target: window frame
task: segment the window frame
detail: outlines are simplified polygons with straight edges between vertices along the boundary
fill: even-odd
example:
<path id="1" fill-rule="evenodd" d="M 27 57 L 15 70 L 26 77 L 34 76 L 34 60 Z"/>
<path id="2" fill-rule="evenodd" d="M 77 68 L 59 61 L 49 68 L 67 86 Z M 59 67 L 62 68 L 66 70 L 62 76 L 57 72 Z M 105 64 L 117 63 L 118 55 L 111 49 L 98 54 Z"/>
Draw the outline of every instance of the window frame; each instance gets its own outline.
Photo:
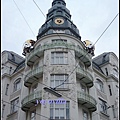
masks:
<path id="1" fill-rule="evenodd" d="M 53 120 L 58 119 L 70 119 L 70 101 L 66 101 L 66 104 L 65 104 L 51 103 L 50 106 L 50 120 L 55 119 Z M 60 112 L 64 112 L 63 113 L 63 116 L 59 116 L 61 115 Z M 56 112 L 58 112 L 59 113 L 57 117 L 56 115 Z M 57 111 L 57 110 L 58 110 L 59 111 Z M 61 111 L 61 110 L 62 110 L 63 111 Z M 67 113 L 68 113 L 68 114 L 67 115 Z M 51 116 L 51 114 L 52 114 L 52 115 Z"/>
<path id="2" fill-rule="evenodd" d="M 65 81 L 65 83 L 68 83 L 69 80 L 68 77 L 69 76 L 68 74 L 52 74 L 50 75 L 50 86 L 51 86 L 51 88 L 54 88 L 59 85 L 63 83 Z M 67 85 L 66 84 L 64 84 L 56 88 L 63 89 L 67 88 Z M 63 78 L 63 79 L 60 79 Z M 66 81 L 65 80 L 66 80 Z M 58 83 L 58 84 L 57 83 Z M 57 85 L 56 84 L 57 84 Z"/>
<path id="3" fill-rule="evenodd" d="M 68 52 L 58 51 L 54 52 L 51 52 L 51 64 L 54 65 L 58 65 L 56 64 L 61 65 L 67 65 L 68 63 Z"/>
<path id="4" fill-rule="evenodd" d="M 99 108 L 100 112 L 105 113 L 103 114 L 107 114 L 107 102 L 100 98 L 99 99 Z M 100 102 L 101 102 L 101 103 L 100 104 Z"/>
<path id="5" fill-rule="evenodd" d="M 18 111 L 19 101 L 19 97 L 15 99 L 10 102 L 11 103 L 10 112 L 11 114 L 17 111 Z"/>
<path id="6" fill-rule="evenodd" d="M 18 79 L 14 81 L 13 86 L 13 92 L 17 91 L 21 89 L 21 78 L 18 78 Z M 17 87 L 18 85 L 18 89 Z"/>
<path id="7" fill-rule="evenodd" d="M 97 89 L 104 93 L 104 85 L 102 81 L 98 78 L 96 79 Z"/>
<path id="8" fill-rule="evenodd" d="M 5 95 L 8 95 L 8 90 L 9 84 L 6 85 Z"/>

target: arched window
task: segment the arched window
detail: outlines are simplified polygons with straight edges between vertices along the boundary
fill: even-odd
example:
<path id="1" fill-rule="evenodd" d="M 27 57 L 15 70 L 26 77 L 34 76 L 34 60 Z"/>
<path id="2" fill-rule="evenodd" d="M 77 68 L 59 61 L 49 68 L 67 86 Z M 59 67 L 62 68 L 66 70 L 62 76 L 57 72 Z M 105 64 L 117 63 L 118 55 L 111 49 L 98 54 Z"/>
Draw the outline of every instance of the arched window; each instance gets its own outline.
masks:
<path id="1" fill-rule="evenodd" d="M 101 80 L 97 79 L 96 82 L 97 88 L 102 92 L 104 92 L 103 82 Z"/>
<path id="2" fill-rule="evenodd" d="M 18 78 L 14 83 L 13 93 L 14 92 L 18 90 L 21 89 L 21 78 Z"/>

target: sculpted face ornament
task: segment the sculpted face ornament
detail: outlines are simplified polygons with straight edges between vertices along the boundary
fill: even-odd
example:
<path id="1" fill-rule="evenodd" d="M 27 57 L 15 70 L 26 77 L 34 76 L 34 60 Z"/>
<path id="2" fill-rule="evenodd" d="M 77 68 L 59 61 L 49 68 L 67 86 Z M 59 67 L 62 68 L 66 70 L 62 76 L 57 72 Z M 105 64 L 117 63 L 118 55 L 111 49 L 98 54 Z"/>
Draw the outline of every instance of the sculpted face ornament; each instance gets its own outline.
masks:
<path id="1" fill-rule="evenodd" d="M 95 47 L 91 41 L 87 40 L 85 40 L 84 42 L 83 40 L 84 46 L 85 44 L 86 49 L 88 52 L 89 53 L 93 56 L 94 56 L 94 53 Z"/>
<path id="2" fill-rule="evenodd" d="M 29 40 L 25 41 L 25 42 L 23 46 L 23 51 L 22 55 L 26 56 L 26 53 L 29 53 L 34 47 L 32 46 L 36 43 L 35 42 L 34 40 Z"/>

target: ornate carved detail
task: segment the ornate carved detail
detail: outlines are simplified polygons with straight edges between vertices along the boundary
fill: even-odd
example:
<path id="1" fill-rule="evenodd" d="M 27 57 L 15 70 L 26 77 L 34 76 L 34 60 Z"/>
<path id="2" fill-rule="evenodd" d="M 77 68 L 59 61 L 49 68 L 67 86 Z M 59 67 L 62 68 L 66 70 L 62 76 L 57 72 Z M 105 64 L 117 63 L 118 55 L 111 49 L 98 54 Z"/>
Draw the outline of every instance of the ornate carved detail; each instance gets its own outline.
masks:
<path id="1" fill-rule="evenodd" d="M 47 74 L 43 75 L 45 76 L 44 79 L 44 83 L 47 84 L 48 80 L 48 75 Z"/>
<path id="2" fill-rule="evenodd" d="M 47 54 L 45 58 L 45 65 L 49 65 L 49 54 Z"/>

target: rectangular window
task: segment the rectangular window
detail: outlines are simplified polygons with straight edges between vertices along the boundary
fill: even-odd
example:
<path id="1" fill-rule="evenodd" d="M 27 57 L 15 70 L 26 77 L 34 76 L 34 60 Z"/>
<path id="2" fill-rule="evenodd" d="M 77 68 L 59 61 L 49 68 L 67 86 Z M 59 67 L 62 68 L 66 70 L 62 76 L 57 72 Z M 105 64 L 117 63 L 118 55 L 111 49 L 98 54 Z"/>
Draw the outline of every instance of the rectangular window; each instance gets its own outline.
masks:
<path id="1" fill-rule="evenodd" d="M 6 104 L 3 104 L 2 111 L 2 117 L 4 117 L 5 105 Z"/>
<path id="2" fill-rule="evenodd" d="M 66 52 L 52 52 L 51 55 L 51 63 L 54 64 L 68 64 L 68 53 Z"/>
<path id="3" fill-rule="evenodd" d="M 111 97 L 112 95 L 111 86 L 109 85 L 108 84 L 110 95 Z"/>
<path id="4" fill-rule="evenodd" d="M 5 95 L 8 95 L 8 90 L 9 84 L 7 84 L 6 87 Z"/>
<path id="5" fill-rule="evenodd" d="M 63 39 L 54 39 L 53 41 L 52 39 L 52 43 L 63 42 L 67 43 L 67 40 Z"/>
<path id="6" fill-rule="evenodd" d="M 83 120 L 88 120 L 88 112 L 84 111 L 83 112 Z"/>
<path id="7" fill-rule="evenodd" d="M 107 77 L 108 76 L 108 72 L 107 68 L 105 68 L 106 72 Z"/>
<path id="8" fill-rule="evenodd" d="M 16 112 L 18 110 L 19 102 L 19 98 L 16 99 L 12 101 L 11 102 L 11 109 L 10 113 Z"/>
<path id="9" fill-rule="evenodd" d="M 99 104 L 100 108 L 99 106 L 101 112 L 105 113 L 106 115 L 107 113 L 107 105 L 105 104 L 108 104 L 104 101 L 100 99 L 99 100 Z"/>
<path id="10" fill-rule="evenodd" d="M 66 104 L 62 104 L 54 103 L 50 104 L 50 119 L 71 119 L 69 118 L 70 112 L 69 108 L 70 109 L 69 105 L 69 101 L 67 101 Z"/>
<path id="11" fill-rule="evenodd" d="M 116 118 L 115 108 L 114 105 L 112 105 L 113 117 Z"/>
<path id="12" fill-rule="evenodd" d="M 68 83 L 68 75 L 67 74 L 64 74 L 62 75 L 62 74 L 53 74 L 53 75 L 51 75 L 50 82 L 51 82 L 51 86 L 53 88 L 57 86 L 60 85 L 59 87 L 56 88 L 66 88 L 66 84 L 62 84 L 65 81 L 65 83 Z M 66 80 L 66 81 L 65 81 Z M 61 85 L 60 85 L 61 84 Z"/>
<path id="13" fill-rule="evenodd" d="M 19 79 L 15 81 L 14 84 L 14 91 L 13 89 L 14 92 L 20 89 L 21 87 L 21 80 Z"/>
<path id="14" fill-rule="evenodd" d="M 36 120 L 36 110 L 35 110 L 31 112 L 31 119 L 29 120 Z"/>

